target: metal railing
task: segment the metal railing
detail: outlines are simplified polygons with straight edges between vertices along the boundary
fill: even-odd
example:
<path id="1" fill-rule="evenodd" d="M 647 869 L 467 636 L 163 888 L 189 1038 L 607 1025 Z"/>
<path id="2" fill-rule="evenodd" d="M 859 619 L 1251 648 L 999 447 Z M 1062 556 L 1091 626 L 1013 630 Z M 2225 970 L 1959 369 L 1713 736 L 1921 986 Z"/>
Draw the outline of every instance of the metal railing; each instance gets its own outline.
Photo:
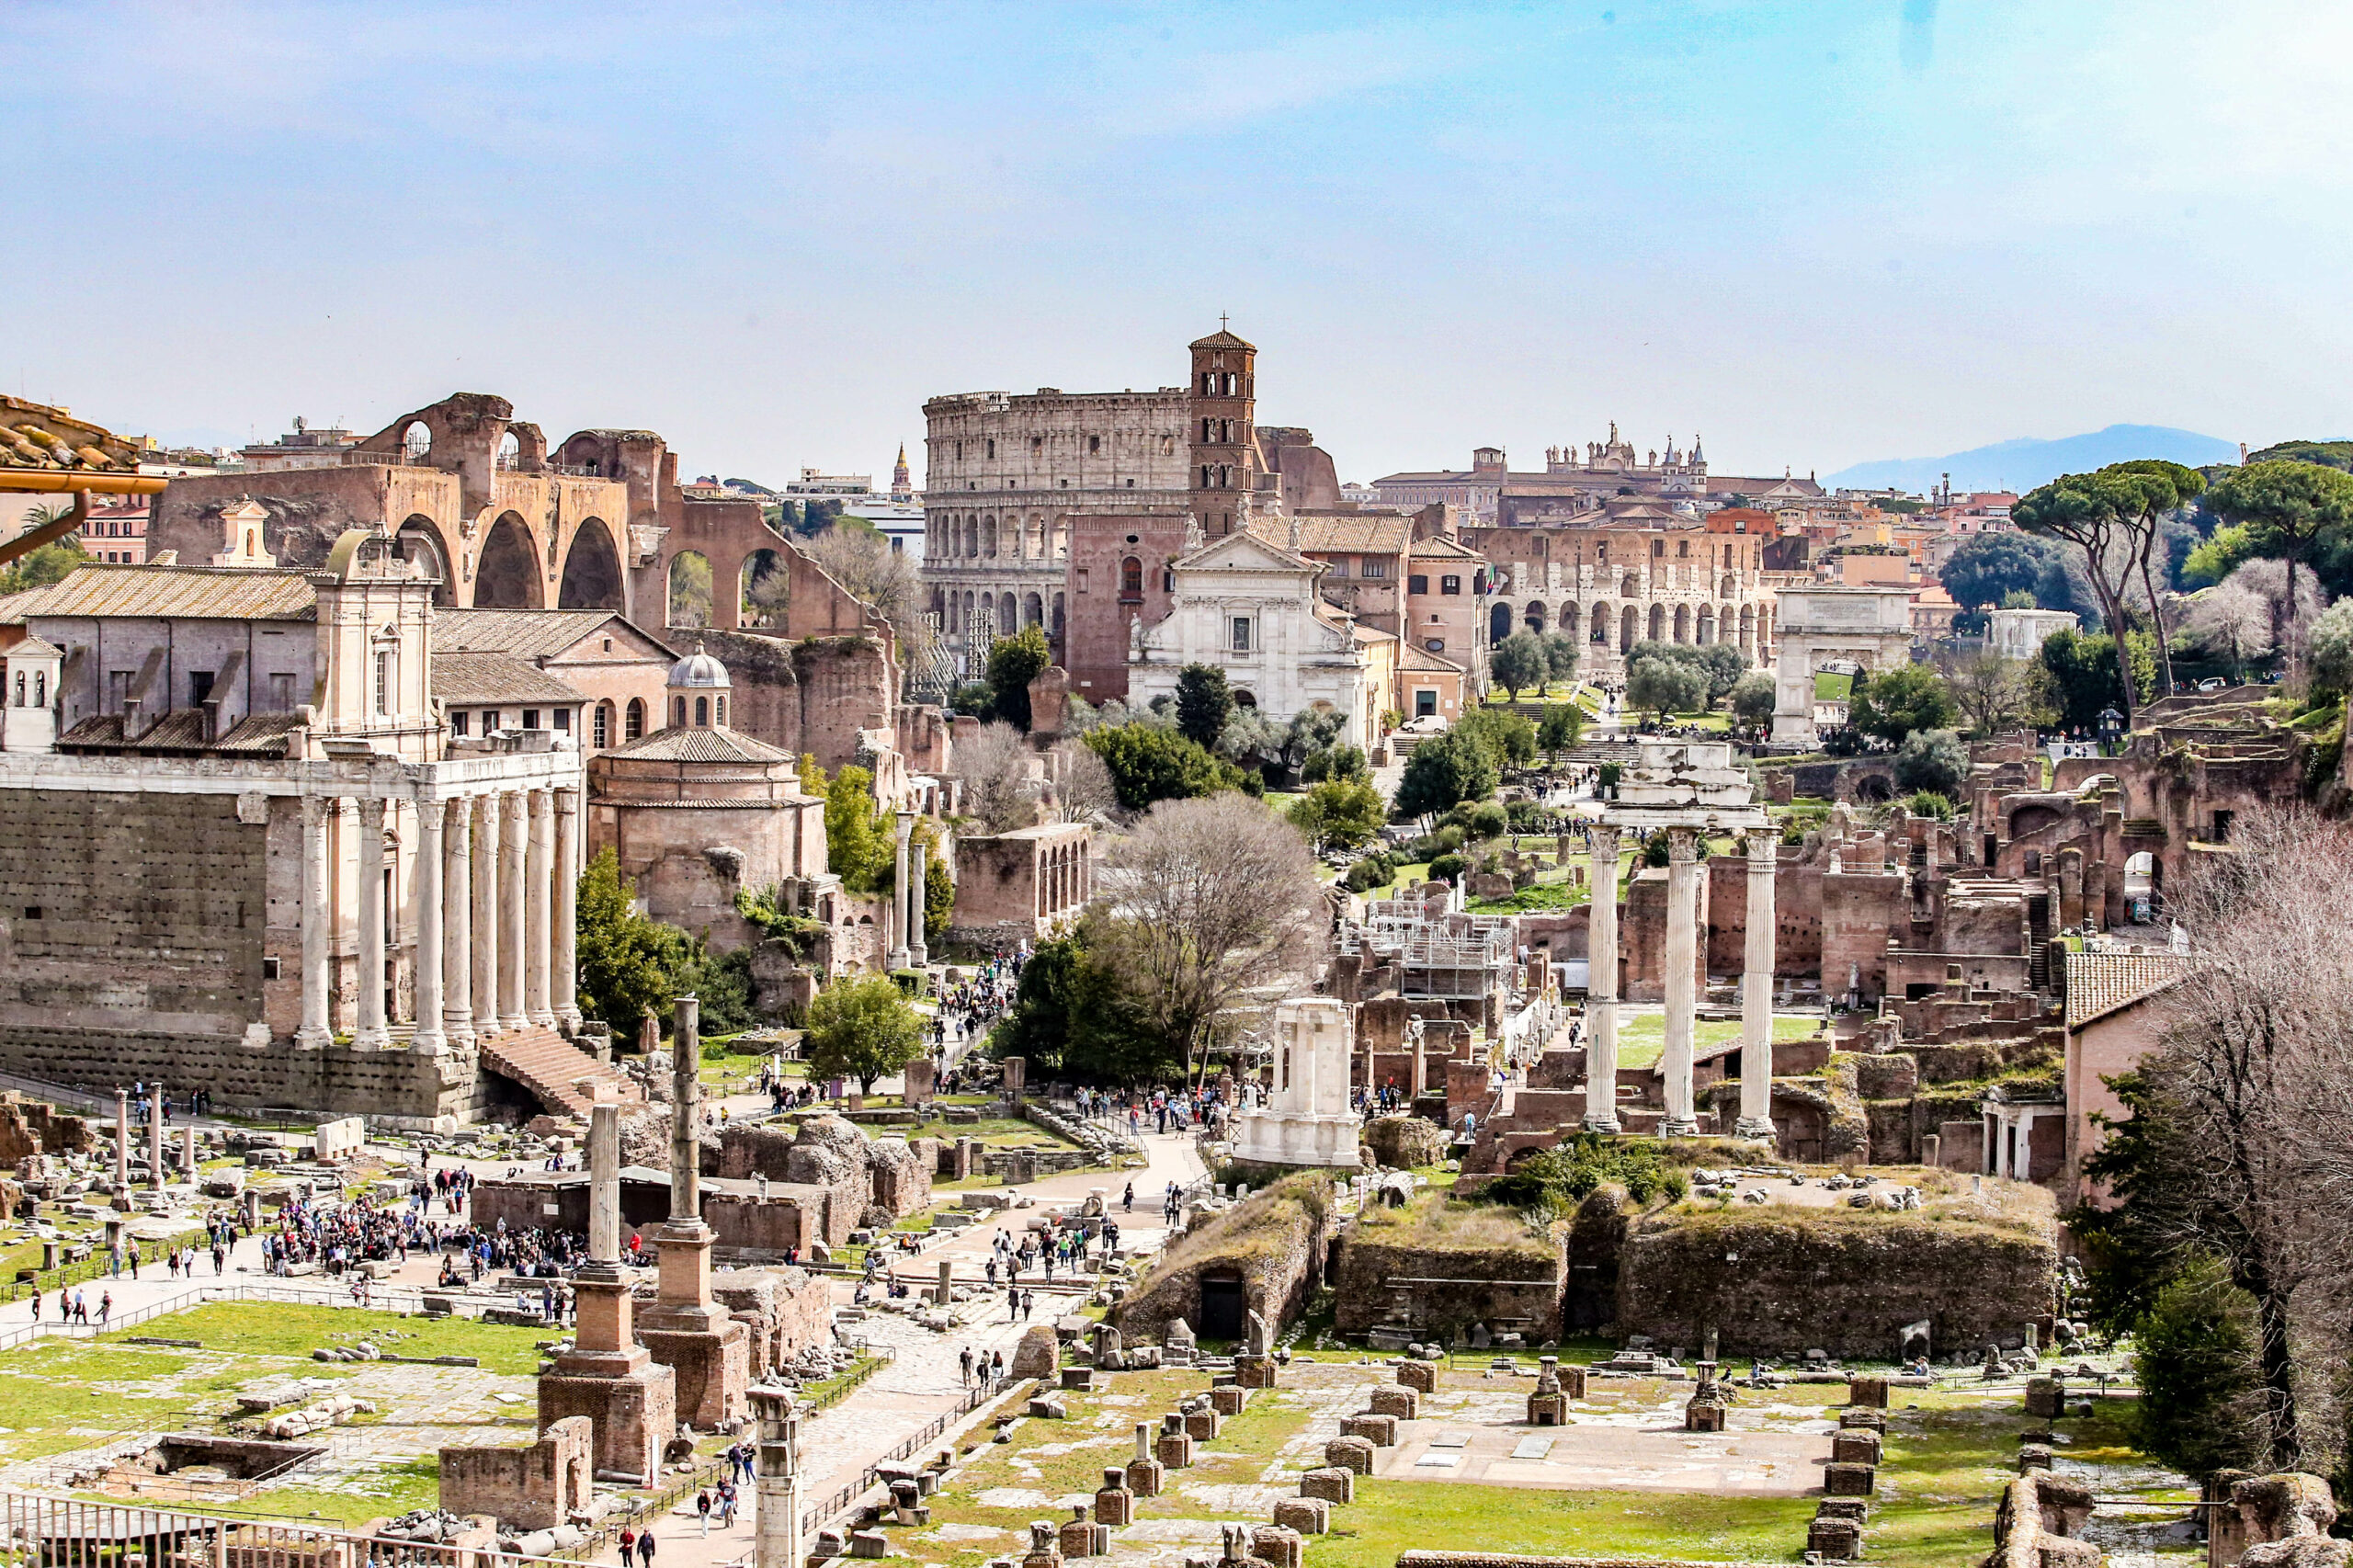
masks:
<path id="1" fill-rule="evenodd" d="M 1014 1387 L 1017 1380 L 985 1380 L 966 1392 L 952 1408 L 944 1412 L 881 1457 L 864 1467 L 858 1478 L 843 1485 L 824 1501 L 802 1512 L 801 1526 L 803 1537 L 808 1537 L 850 1512 L 861 1497 L 880 1482 L 881 1469 L 907 1460 L 978 1409 L 1000 1398 Z"/>
<path id="2" fill-rule="evenodd" d="M 150 1565 L 169 1562 L 189 1568 L 520 1568 L 538 1562 L 576 1568 L 565 1561 L 473 1547 L 379 1538 L 282 1516 L 247 1516 L 100 1503 L 7 1491 L 0 1494 L 0 1562 L 35 1568 L 118 1568 L 136 1552 Z"/>

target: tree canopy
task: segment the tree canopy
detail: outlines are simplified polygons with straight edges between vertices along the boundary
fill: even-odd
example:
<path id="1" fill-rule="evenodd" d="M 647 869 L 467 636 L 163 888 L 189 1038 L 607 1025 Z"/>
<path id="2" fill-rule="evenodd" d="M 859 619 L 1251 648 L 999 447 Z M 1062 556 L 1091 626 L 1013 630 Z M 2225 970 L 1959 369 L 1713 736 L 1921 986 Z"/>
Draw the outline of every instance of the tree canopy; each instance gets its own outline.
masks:
<path id="1" fill-rule="evenodd" d="M 1042 628 L 1034 625 L 1022 628 L 1018 632 L 998 638 L 990 650 L 986 668 L 995 717 L 1026 733 L 1031 726 L 1029 684 L 1051 664 L 1051 649 Z"/>
<path id="2" fill-rule="evenodd" d="M 1857 730 L 1898 745 L 1914 732 L 1949 729 L 1960 716 L 1960 708 L 1943 678 L 1927 666 L 1907 665 L 1893 670 L 1859 673 L 1849 699 L 1849 724 Z"/>
<path id="3" fill-rule="evenodd" d="M 870 973 L 839 978 L 819 993 L 809 1007 L 803 1051 L 813 1077 L 844 1076 L 858 1079 L 862 1093 L 870 1093 L 875 1080 L 896 1074 L 923 1051 L 923 1024 L 896 983 L 888 975 Z"/>
<path id="4" fill-rule="evenodd" d="M 1241 786 L 1240 771 L 1172 729 L 1136 721 L 1126 724 L 1102 726 L 1085 734 L 1084 742 L 1107 767 L 1120 806 L 1128 811 L 1141 811 L 1159 801 L 1201 797 Z"/>
<path id="5" fill-rule="evenodd" d="M 1974 610 L 2007 603 L 2013 594 L 2027 594 L 2031 602 L 2052 563 L 2053 549 L 2050 541 L 2017 532 L 1983 532 L 1969 536 L 1956 547 L 1939 572 L 1938 580 L 1952 598 L 1965 609 Z"/>
<path id="6" fill-rule="evenodd" d="M 685 933 L 637 912 L 634 883 L 620 875 L 617 853 L 609 847 L 599 851 L 584 869 L 576 889 L 576 982 L 578 1004 L 585 1015 L 606 1022 L 619 1038 L 634 1040 L 645 1011 L 665 1009 L 673 994 L 673 977 L 688 960 L 690 944 Z"/>
<path id="7" fill-rule="evenodd" d="M 1630 662 L 1626 698 L 1637 709 L 1647 710 L 1663 717 L 1665 713 L 1697 711 L 1706 706 L 1710 684 L 1709 672 L 1696 664 L 1665 656 L 1643 656 Z"/>
<path id="8" fill-rule="evenodd" d="M 2236 529 L 2248 553 L 2279 559 L 2288 564 L 2288 602 L 2294 603 L 2296 574 L 2300 565 L 2310 572 L 2331 546 L 2343 542 L 2353 521 L 2353 473 L 2305 461 L 2271 460 L 2230 470 L 2205 498 L 2207 507 Z"/>
<path id="9" fill-rule="evenodd" d="M 1291 809 L 1289 818 L 1317 851 L 1357 848 L 1371 839 L 1387 818 L 1382 796 L 1370 783 L 1354 779 L 1329 779 L 1313 786 Z"/>
<path id="10" fill-rule="evenodd" d="M 1216 665 L 1196 663 L 1183 666 L 1176 683 L 1176 721 L 1178 733 L 1206 748 L 1216 745 L 1236 707 L 1224 671 Z"/>
<path id="11" fill-rule="evenodd" d="M 1551 675 L 1551 662 L 1544 642 L 1537 633 L 1524 630 L 1509 635 L 1491 650 L 1489 665 L 1492 680 L 1505 687 L 1515 702 L 1521 689 L 1543 687 Z"/>
<path id="12" fill-rule="evenodd" d="M 1905 737 L 1897 751 L 1893 768 L 1896 785 L 1906 791 L 1926 791 L 1957 801 L 1969 771 L 1968 753 L 1955 732 L 1949 729 L 1915 730 Z"/>
<path id="13" fill-rule="evenodd" d="M 1420 741 L 1406 762 L 1394 801 L 1399 811 L 1409 815 L 1448 811 L 1461 801 L 1483 799 L 1494 792 L 1501 778 L 1497 760 L 1476 737 L 1459 731 Z"/>

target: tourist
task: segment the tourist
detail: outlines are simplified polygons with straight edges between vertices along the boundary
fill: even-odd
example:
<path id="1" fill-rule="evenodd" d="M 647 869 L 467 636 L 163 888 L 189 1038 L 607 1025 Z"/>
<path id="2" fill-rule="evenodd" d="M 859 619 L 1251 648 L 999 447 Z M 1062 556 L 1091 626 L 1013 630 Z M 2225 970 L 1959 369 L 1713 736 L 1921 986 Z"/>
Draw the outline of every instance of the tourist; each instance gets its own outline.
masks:
<path id="1" fill-rule="evenodd" d="M 636 1538 L 635 1532 L 625 1526 L 619 1539 L 620 1556 L 621 1563 L 625 1565 L 629 1563 L 633 1552 Z"/>
<path id="2" fill-rule="evenodd" d="M 105 1291 L 102 1295 L 99 1310 L 99 1326 L 103 1330 L 107 1324 L 110 1315 L 112 1302 L 110 1291 Z"/>
<path id="3" fill-rule="evenodd" d="M 651 1528 L 638 1537 L 637 1552 L 640 1568 L 650 1568 L 655 1555 L 655 1542 Z"/>
<path id="4" fill-rule="evenodd" d="M 1123 1197 L 1123 1211 L 1130 1213 L 1133 1211 L 1134 1195 L 1134 1186 L 1132 1178 L 1126 1183 Z"/>
<path id="5" fill-rule="evenodd" d="M 42 1297 L 40 1286 L 36 1283 L 30 1297 L 31 1321 L 37 1324 L 40 1321 Z"/>
<path id="6" fill-rule="evenodd" d="M 708 1488 L 698 1491 L 696 1503 L 700 1527 L 700 1532 L 703 1537 L 708 1537 L 712 1507 L 712 1498 Z"/>
<path id="7" fill-rule="evenodd" d="M 1031 1290 L 1024 1289 L 1020 1293 L 1020 1315 L 1023 1321 L 1027 1321 L 1032 1314 L 1034 1304 L 1034 1294 Z"/>
<path id="8" fill-rule="evenodd" d="M 971 1346 L 965 1346 L 960 1354 L 960 1382 L 965 1386 L 969 1386 L 972 1380 L 974 1358 Z"/>

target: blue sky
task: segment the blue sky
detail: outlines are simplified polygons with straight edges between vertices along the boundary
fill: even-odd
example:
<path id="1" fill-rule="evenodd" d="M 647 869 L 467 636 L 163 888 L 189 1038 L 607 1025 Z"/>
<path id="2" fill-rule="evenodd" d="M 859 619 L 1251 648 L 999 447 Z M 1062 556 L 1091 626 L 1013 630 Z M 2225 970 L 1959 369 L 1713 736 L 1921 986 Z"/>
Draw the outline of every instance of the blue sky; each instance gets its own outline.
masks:
<path id="1" fill-rule="evenodd" d="M 1552 6 L 879 4 L 830 6 L 57 5 L 17 0 L 0 34 L 0 213 L 12 238 L 0 383 L 125 430 L 230 441 L 279 431 L 296 412 L 370 429 L 452 390 L 501 392 L 556 437 L 584 425 L 650 426 L 669 437 L 686 469 L 779 480 L 800 463 L 883 473 L 900 439 L 920 459 L 922 399 L 949 390 L 1147 387 L 1182 380 L 1182 345 L 1225 312 L 1261 348 L 1261 419 L 1312 427 L 1348 477 L 1463 461 L 1474 443 L 1504 443 L 1521 467 L 1616 420 L 1640 447 L 1700 432 L 1719 471 L 1779 473 L 2142 422 L 2252 441 L 2353 434 L 2346 301 L 2353 296 L 2353 9 L 2306 5 L 1884 0 Z"/>

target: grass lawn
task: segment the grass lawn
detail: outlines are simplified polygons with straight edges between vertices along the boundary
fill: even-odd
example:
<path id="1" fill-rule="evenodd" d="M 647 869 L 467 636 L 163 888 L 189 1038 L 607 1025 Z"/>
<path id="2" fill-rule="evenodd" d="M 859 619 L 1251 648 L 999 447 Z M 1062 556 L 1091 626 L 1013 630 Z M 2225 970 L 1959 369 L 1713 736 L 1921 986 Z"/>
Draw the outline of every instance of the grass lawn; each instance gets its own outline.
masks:
<path id="1" fill-rule="evenodd" d="M 539 1343 L 551 1337 L 548 1329 L 485 1324 L 457 1317 L 397 1316 L 320 1306 L 224 1302 L 201 1306 L 139 1325 L 136 1335 L 201 1341 L 206 1352 L 294 1358 L 312 1368 L 311 1351 L 322 1346 L 349 1344 L 364 1337 L 390 1354 L 419 1358 L 460 1355 L 479 1357 L 483 1370 L 512 1375 L 535 1375 L 540 1360 Z M 104 1335 L 99 1344 L 115 1346 L 122 1335 Z"/>
<path id="2" fill-rule="evenodd" d="M 1656 1065 L 1664 1053 L 1664 1011 L 1628 1014 L 1621 1008 L 1618 1023 L 1619 1062 L 1621 1067 L 1647 1067 Z M 1701 1050 L 1739 1040 L 1742 1025 L 1738 1019 L 1720 1020 L 1700 1019 L 1695 1023 L 1695 1049 Z M 1775 1015 L 1773 1037 L 1778 1041 L 1810 1038 L 1822 1029 L 1823 1020 L 1815 1016 Z"/>
<path id="3" fill-rule="evenodd" d="M 1845 701 L 1851 698 L 1852 677 L 1849 674 L 1824 671 L 1817 673 L 1814 677 L 1815 699 L 1824 702 Z"/>

